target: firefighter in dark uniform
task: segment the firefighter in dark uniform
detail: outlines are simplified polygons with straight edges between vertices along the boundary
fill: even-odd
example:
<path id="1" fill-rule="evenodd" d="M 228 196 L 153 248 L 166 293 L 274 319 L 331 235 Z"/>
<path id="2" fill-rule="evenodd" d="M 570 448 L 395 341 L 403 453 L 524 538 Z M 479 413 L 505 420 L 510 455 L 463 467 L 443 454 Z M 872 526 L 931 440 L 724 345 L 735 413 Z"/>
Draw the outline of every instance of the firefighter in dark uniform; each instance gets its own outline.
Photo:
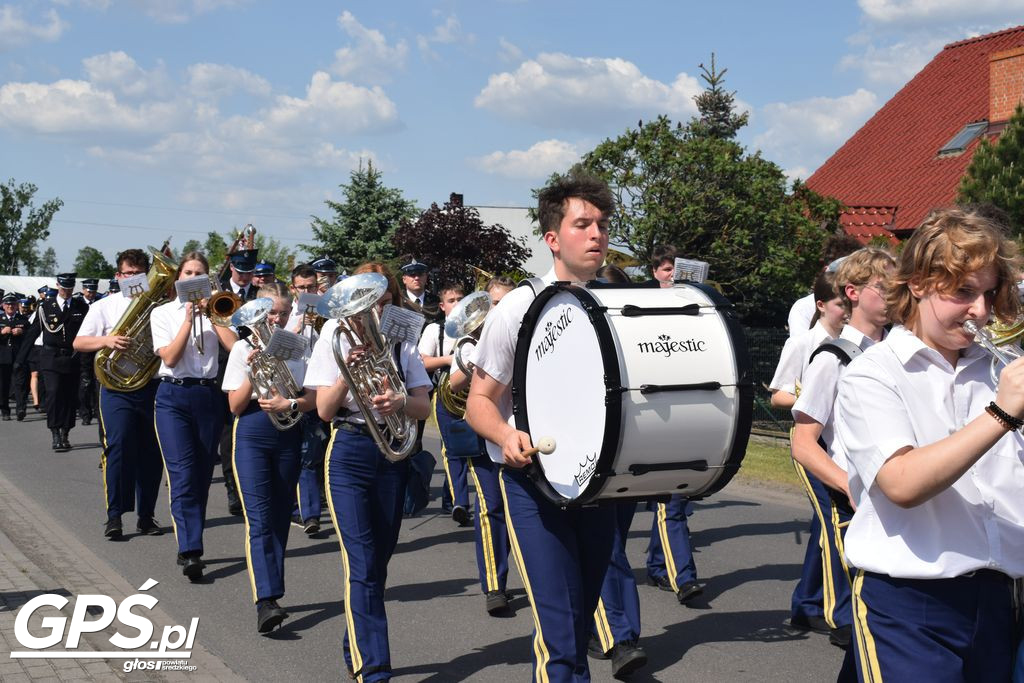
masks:
<path id="1" fill-rule="evenodd" d="M 80 370 L 80 363 L 77 352 L 73 351 L 72 343 L 88 311 L 88 306 L 83 299 L 71 297 L 77 273 L 65 273 L 57 276 L 58 289 L 55 297 L 44 300 L 40 305 L 37 316 L 40 321 L 43 342 L 39 354 L 39 366 L 46 388 L 45 402 L 48 428 L 50 428 L 53 440 L 53 451 L 64 452 L 71 450 L 68 433 L 75 425 L 75 416 L 78 399 L 78 381 Z"/>
<path id="2" fill-rule="evenodd" d="M 438 296 L 427 289 L 429 278 L 428 274 L 429 266 L 410 257 L 405 264 L 400 268 L 404 287 L 407 298 L 413 309 L 424 314 L 427 323 L 438 322 L 443 325 L 444 317 L 440 310 L 440 300 Z"/>
<path id="3" fill-rule="evenodd" d="M 117 278 L 110 278 L 108 285 L 108 289 L 106 293 L 107 295 L 120 292 L 120 284 Z"/>
<path id="4" fill-rule="evenodd" d="M 98 393 L 94 367 L 95 352 L 80 353 L 80 370 L 79 403 L 78 415 L 83 425 L 89 425 L 98 413 Z M 94 278 L 82 279 L 82 298 L 89 306 L 98 300 L 98 279 Z"/>
<path id="5" fill-rule="evenodd" d="M 19 312 L 18 302 L 19 296 L 12 292 L 4 295 L 2 299 L 2 312 L 0 312 L 0 417 L 4 421 L 9 421 L 11 417 L 9 402 L 14 372 L 14 364 L 28 325 L 28 319 Z M 15 389 L 16 413 L 18 421 L 22 421 L 26 414 L 26 395 L 16 384 Z"/>

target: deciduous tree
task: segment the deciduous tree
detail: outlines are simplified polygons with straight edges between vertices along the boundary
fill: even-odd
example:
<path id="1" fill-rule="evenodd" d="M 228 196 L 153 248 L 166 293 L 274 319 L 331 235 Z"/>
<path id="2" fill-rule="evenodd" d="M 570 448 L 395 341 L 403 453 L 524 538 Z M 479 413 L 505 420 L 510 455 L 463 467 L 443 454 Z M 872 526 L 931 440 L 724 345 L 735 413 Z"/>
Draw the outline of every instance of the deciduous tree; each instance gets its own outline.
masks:
<path id="1" fill-rule="evenodd" d="M 49 226 L 55 214 L 63 204 L 63 200 L 56 198 L 46 201 L 38 208 L 33 205 L 32 200 L 38 188 L 34 184 L 26 183 L 16 184 L 13 178 L 5 184 L 0 184 L 0 273 L 15 275 L 20 274 L 22 267 L 26 267 L 27 271 L 39 270 L 38 261 L 37 242 L 49 238 Z"/>

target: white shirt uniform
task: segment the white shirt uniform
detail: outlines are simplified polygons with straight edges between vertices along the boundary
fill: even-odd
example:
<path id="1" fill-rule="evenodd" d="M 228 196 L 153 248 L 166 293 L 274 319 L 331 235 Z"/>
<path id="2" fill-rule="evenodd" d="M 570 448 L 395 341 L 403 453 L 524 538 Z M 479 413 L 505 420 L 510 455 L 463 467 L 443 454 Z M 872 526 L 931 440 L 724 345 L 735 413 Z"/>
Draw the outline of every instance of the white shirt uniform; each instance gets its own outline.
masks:
<path id="1" fill-rule="evenodd" d="M 311 343 L 307 343 L 305 357 L 308 361 L 319 335 L 313 327 L 307 328 L 304 325 L 305 308 L 299 310 L 298 302 L 297 298 L 293 300 L 290 315 L 284 329 L 304 337 L 308 342 L 311 337 Z"/>
<path id="2" fill-rule="evenodd" d="M 839 380 L 845 369 L 836 355 L 830 352 L 823 352 L 816 356 L 803 373 L 801 393 L 792 410 L 794 417 L 801 413 L 822 425 L 821 439 L 826 445 L 826 451 L 840 469 L 847 470 L 846 456 L 837 445 L 834 436 L 833 410 L 838 390 Z M 855 344 L 863 351 L 871 346 L 876 342 L 848 323 L 843 329 L 839 337 Z"/>
<path id="3" fill-rule="evenodd" d="M 247 342 L 241 340 L 234 344 L 229 354 L 221 387 L 225 393 L 239 388 L 248 376 L 248 367 L 246 360 L 252 348 Z M 297 386 L 303 386 L 306 368 L 305 359 L 284 361 L 291 374 Z M 251 400 L 257 398 L 257 393 L 254 388 L 250 396 Z"/>
<path id="4" fill-rule="evenodd" d="M 796 383 L 800 381 L 807 366 L 811 354 L 824 340 L 832 338 L 819 320 L 815 326 L 803 334 L 789 337 L 785 343 L 774 375 L 769 386 L 772 391 L 783 391 L 796 395 Z"/>
<path id="5" fill-rule="evenodd" d="M 497 405 L 501 417 L 514 426 L 511 393 L 511 384 L 518 333 L 523 317 L 536 297 L 529 286 L 521 286 L 514 289 L 503 297 L 499 306 L 492 308 L 485 320 L 481 338 L 472 355 L 474 364 L 506 387 L 499 398 Z M 488 441 L 487 446 L 488 453 L 493 461 L 499 464 L 504 462 L 501 448 Z M 553 268 L 541 278 L 545 286 L 557 280 Z"/>
<path id="6" fill-rule="evenodd" d="M 215 378 L 218 370 L 218 360 L 219 340 L 211 322 L 207 319 L 202 321 L 203 331 L 204 354 L 200 354 L 196 348 L 194 335 L 196 328 L 190 331 L 182 356 L 173 368 L 167 366 L 162 360 L 157 375 L 158 377 L 191 378 Z M 185 304 L 175 300 L 154 308 L 150 320 L 154 352 L 169 345 L 177 335 L 185 319 Z"/>
<path id="7" fill-rule="evenodd" d="M 118 292 L 97 301 L 90 305 L 89 311 L 85 317 L 79 331 L 78 336 L 96 337 L 109 335 L 113 328 L 121 318 L 129 306 L 132 300 Z"/>
<path id="8" fill-rule="evenodd" d="M 805 332 L 811 327 L 810 323 L 813 318 L 816 308 L 813 292 L 795 301 L 789 312 L 787 322 L 790 337 L 797 336 Z"/>
<path id="9" fill-rule="evenodd" d="M 338 324 L 338 320 L 332 319 L 325 323 L 309 361 L 303 386 L 313 389 L 334 386 L 340 374 L 332 349 L 334 332 Z M 427 374 L 420 356 L 416 348 L 408 342 L 402 342 L 399 353 L 400 365 L 405 376 L 405 383 L 407 390 L 422 387 L 431 387 L 432 383 Z M 351 422 L 366 423 L 362 415 L 350 389 L 342 406 L 352 413 L 344 419 Z M 351 347 L 346 336 L 342 334 L 339 341 L 341 352 L 346 355 Z M 374 410 L 373 415 L 378 423 L 384 421 Z"/>
<path id="10" fill-rule="evenodd" d="M 990 356 L 975 344 L 965 350 L 954 368 L 940 355 L 903 327 L 895 327 L 884 341 L 874 345 L 850 364 L 840 381 L 835 420 L 837 437 L 849 460 L 850 490 L 858 506 L 845 537 L 846 555 L 853 567 L 901 578 L 952 578 L 986 567 L 1017 577 L 1024 575 L 1024 469 L 1021 458 L 1024 436 L 1009 431 L 952 486 L 918 506 L 904 509 L 891 502 L 874 483 L 878 470 L 899 448 L 927 446 L 948 436 L 982 413 L 995 394 L 989 374 Z"/>
<path id="11" fill-rule="evenodd" d="M 426 290 L 418 296 L 406 289 L 406 295 L 409 301 L 415 303 L 421 307 L 424 305 L 425 299 Z"/>
<path id="12" fill-rule="evenodd" d="M 427 325 L 422 334 L 418 345 L 418 349 L 421 354 L 428 357 L 438 357 L 450 354 L 457 340 L 445 334 L 439 346 L 439 337 L 441 334 L 440 323 L 434 322 Z"/>

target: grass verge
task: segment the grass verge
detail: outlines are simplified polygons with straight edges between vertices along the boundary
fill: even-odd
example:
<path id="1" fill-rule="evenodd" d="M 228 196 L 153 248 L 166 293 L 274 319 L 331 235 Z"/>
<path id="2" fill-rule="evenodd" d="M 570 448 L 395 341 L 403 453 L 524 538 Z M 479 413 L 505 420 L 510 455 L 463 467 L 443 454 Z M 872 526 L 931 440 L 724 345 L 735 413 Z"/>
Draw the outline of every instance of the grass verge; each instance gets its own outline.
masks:
<path id="1" fill-rule="evenodd" d="M 783 489 L 799 492 L 803 491 L 793 466 L 788 446 L 777 445 L 755 441 L 750 441 L 748 446 L 745 457 L 735 480 L 751 485 Z"/>

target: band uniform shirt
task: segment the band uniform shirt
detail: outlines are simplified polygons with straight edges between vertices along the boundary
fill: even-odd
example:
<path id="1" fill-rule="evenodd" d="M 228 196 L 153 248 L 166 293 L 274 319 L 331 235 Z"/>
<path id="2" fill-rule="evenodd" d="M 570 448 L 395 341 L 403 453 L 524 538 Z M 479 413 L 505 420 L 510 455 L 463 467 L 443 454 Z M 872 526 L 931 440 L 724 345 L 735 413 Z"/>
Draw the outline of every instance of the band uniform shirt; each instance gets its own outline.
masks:
<path id="1" fill-rule="evenodd" d="M 813 318 L 816 308 L 814 294 L 812 293 L 796 300 L 790 309 L 788 316 L 787 323 L 790 337 L 797 336 L 808 330 L 811 326 L 810 323 Z"/>
<path id="2" fill-rule="evenodd" d="M 955 368 L 905 328 L 896 326 L 883 342 L 877 343 L 849 364 L 840 381 L 835 413 L 836 435 L 849 460 L 849 486 L 857 507 L 845 538 L 846 556 L 854 567 L 899 578 L 953 578 L 985 567 L 1017 577 L 1024 575 L 1024 469 L 1021 459 L 1024 437 L 1016 432 L 1008 432 L 950 487 L 920 505 L 903 509 L 888 499 L 874 482 L 879 469 L 896 451 L 906 446 L 917 447 L 938 442 L 982 414 L 995 393 L 990 374 L 990 356 L 975 343 L 963 351 Z"/>
<path id="3" fill-rule="evenodd" d="M 303 386 L 314 390 L 334 385 L 340 375 L 340 371 L 336 362 L 333 350 L 334 331 L 338 325 L 338 320 L 330 319 L 325 324 L 315 345 L 309 361 Z M 405 377 L 406 390 L 422 387 L 432 388 L 432 383 L 426 372 L 418 350 L 409 342 L 402 342 L 398 354 L 401 368 Z M 366 423 L 354 398 L 350 387 L 341 407 L 351 412 L 344 420 L 356 423 Z M 344 359 L 351 347 L 346 336 L 342 334 L 339 339 L 339 347 Z M 379 424 L 384 420 L 373 410 L 374 417 Z M 389 352 L 394 348 L 390 345 Z"/>
<path id="4" fill-rule="evenodd" d="M 121 318 L 129 306 L 132 300 L 119 292 L 114 294 L 106 296 L 90 305 L 89 310 L 79 330 L 79 335 L 92 337 L 109 335 L 111 331 Z"/>
<path id="5" fill-rule="evenodd" d="M 439 357 L 451 353 L 457 340 L 445 334 L 441 340 L 443 323 L 431 322 L 424 329 L 419 340 L 418 349 L 423 356 L 432 357 Z"/>
<path id="6" fill-rule="evenodd" d="M 812 353 L 822 342 L 832 338 L 820 320 L 815 325 L 804 333 L 789 337 L 784 344 L 775 373 L 769 385 L 771 391 L 782 391 L 796 395 L 796 382 L 801 381 Z"/>
<path id="7" fill-rule="evenodd" d="M 221 387 L 225 393 L 239 388 L 248 376 L 248 365 L 246 361 L 249 354 L 253 349 L 246 341 L 240 340 L 234 344 L 229 354 L 225 372 Z M 302 387 L 306 371 L 306 364 L 305 359 L 285 360 L 285 364 L 295 381 L 296 386 Z M 254 386 L 249 399 L 257 399 L 257 393 Z"/>
<path id="8" fill-rule="evenodd" d="M 203 321 L 203 334 L 204 354 L 200 354 L 195 344 L 194 328 L 189 334 L 182 356 L 173 368 L 167 366 L 162 359 L 157 373 L 157 377 L 190 378 L 201 378 L 212 379 L 216 377 L 218 369 L 218 355 L 220 344 L 211 322 L 207 319 Z M 152 312 L 150 321 L 154 352 L 169 345 L 177 335 L 185 319 L 185 303 L 175 300 L 156 307 Z"/>
<path id="9" fill-rule="evenodd" d="M 497 407 L 502 418 L 514 427 L 511 385 L 518 332 L 525 314 L 536 298 L 530 286 L 518 286 L 501 299 L 500 305 L 492 308 L 485 319 L 482 334 L 473 354 L 473 363 L 505 387 L 498 400 Z M 487 450 L 492 460 L 500 465 L 504 462 L 500 447 L 488 441 Z M 546 286 L 556 281 L 556 277 L 553 268 L 540 279 Z"/>
<path id="10" fill-rule="evenodd" d="M 284 329 L 302 336 L 310 342 L 307 344 L 306 359 L 308 360 L 319 336 L 314 327 L 306 328 L 304 319 L 305 309 L 300 310 L 297 298 L 295 298 L 292 303 L 291 312 L 288 319 L 288 322 Z"/>
<path id="11" fill-rule="evenodd" d="M 834 432 L 833 410 L 838 391 L 838 383 L 845 369 L 837 356 L 829 351 L 817 354 L 803 373 L 801 393 L 792 409 L 795 419 L 800 412 L 822 425 L 821 439 L 826 445 L 825 450 L 839 468 L 847 472 L 847 458 L 836 442 Z M 863 352 L 876 342 L 848 323 L 843 328 L 838 338 L 855 343 Z"/>

